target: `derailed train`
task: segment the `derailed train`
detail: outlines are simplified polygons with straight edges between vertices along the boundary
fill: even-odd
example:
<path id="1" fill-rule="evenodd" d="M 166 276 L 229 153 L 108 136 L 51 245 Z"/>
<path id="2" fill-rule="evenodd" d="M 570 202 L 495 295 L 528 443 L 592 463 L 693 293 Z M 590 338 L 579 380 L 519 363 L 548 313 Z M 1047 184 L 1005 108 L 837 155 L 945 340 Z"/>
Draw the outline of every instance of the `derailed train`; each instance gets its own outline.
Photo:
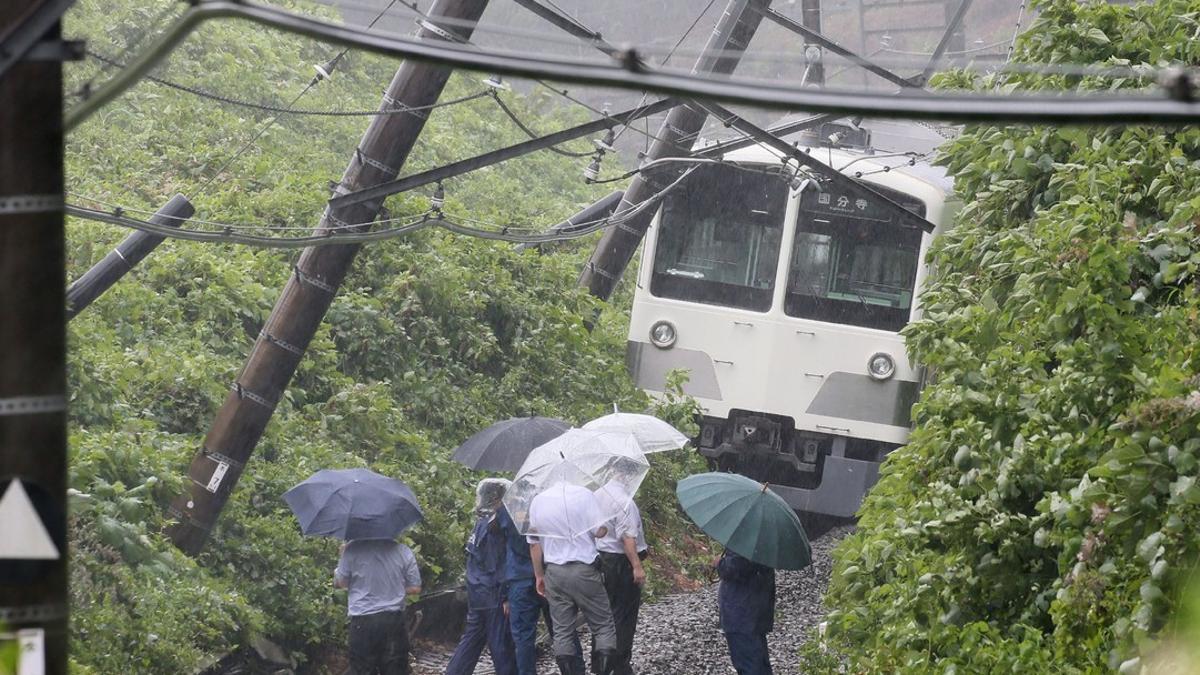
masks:
<path id="1" fill-rule="evenodd" d="M 815 157 L 934 224 L 933 233 L 906 224 L 890 205 L 853 196 L 833 181 L 806 180 L 768 147 L 755 146 L 727 154 L 721 163 L 692 165 L 688 176 L 666 195 L 646 237 L 628 336 L 628 368 L 641 388 L 662 392 L 670 370 L 686 370 L 689 378 L 683 389 L 704 407 L 697 445 L 718 469 L 736 471 L 768 483 L 798 511 L 837 517 L 851 517 L 876 480 L 883 457 L 908 439 L 911 409 L 921 386 L 921 370 L 908 360 L 900 329 L 921 314 L 916 301 L 926 272 L 923 261 L 931 240 L 950 225 L 957 204 L 945 172 L 923 161 L 897 162 L 897 156 L 871 150 L 868 131 L 835 125 L 799 141 Z M 859 141 L 848 145 L 839 135 Z"/>

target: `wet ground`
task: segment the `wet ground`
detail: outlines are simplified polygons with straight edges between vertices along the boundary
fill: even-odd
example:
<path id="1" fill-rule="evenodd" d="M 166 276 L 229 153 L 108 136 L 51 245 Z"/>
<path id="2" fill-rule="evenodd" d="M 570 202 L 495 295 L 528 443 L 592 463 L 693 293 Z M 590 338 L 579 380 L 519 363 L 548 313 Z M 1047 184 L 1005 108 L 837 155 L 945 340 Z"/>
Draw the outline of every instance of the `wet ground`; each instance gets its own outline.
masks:
<path id="1" fill-rule="evenodd" d="M 693 675 L 732 674 L 724 639 L 717 625 L 716 583 L 695 592 L 672 595 L 642 607 L 634 649 L 634 665 L 637 675 Z M 768 637 L 776 675 L 789 675 L 797 672 L 795 652 L 822 619 L 824 610 L 821 599 L 827 586 L 831 567 L 830 552 L 837 542 L 852 530 L 849 526 L 830 530 L 812 542 L 814 563 L 803 571 L 779 572 L 777 579 L 777 616 L 774 632 Z M 441 675 L 453 647 L 444 649 L 435 646 L 413 651 L 416 675 Z M 540 661 L 539 672 L 550 675 L 558 672 L 548 654 Z M 475 675 L 491 675 L 493 671 L 485 652 Z"/>

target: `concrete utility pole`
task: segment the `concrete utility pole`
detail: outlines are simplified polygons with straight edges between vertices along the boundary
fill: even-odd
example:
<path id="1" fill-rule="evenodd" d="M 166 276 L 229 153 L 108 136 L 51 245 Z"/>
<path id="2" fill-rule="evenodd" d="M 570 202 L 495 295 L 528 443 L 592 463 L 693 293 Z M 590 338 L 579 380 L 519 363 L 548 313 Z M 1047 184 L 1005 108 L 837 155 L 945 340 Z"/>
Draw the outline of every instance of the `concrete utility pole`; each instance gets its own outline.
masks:
<path id="1" fill-rule="evenodd" d="M 110 253 L 69 286 L 67 293 L 67 321 L 71 320 L 131 270 L 164 240 L 165 236 L 139 231 L 130 234 Z M 195 213 L 194 207 L 182 194 L 177 194 L 148 220 L 160 226 L 177 227 Z"/>
<path id="2" fill-rule="evenodd" d="M 34 0 L 0 1 L 0 671 L 64 675 L 67 671 L 66 442 L 63 186 L 62 77 L 63 42 L 59 41 L 58 19 L 66 5 Z"/>
<path id="3" fill-rule="evenodd" d="M 656 209 L 646 209 L 617 226 L 606 231 L 581 273 L 579 284 L 587 288 L 591 294 L 606 301 L 611 295 L 645 233 Z M 727 75 L 732 73 L 762 20 L 761 9 L 768 8 L 771 0 L 730 0 L 704 50 L 693 69 L 694 73 Z M 693 104 L 684 104 L 672 109 L 658 131 L 646 159 L 651 160 L 687 155 L 708 115 Z M 614 214 L 618 218 L 655 194 L 661 187 L 640 172 L 631 182 Z"/>
<path id="4" fill-rule="evenodd" d="M 189 490 L 172 504 L 171 514 L 178 522 L 168 533 L 177 546 L 191 555 L 200 551 L 290 381 L 297 366 L 359 250 L 359 245 L 335 245 L 305 249 L 264 327 L 244 367 L 189 468 Z M 428 118 L 428 111 L 417 111 L 403 115 L 379 115 L 372 120 L 334 193 L 338 196 L 395 179 Z M 381 108 L 393 109 L 401 105 L 416 108 L 436 103 L 452 71 L 448 67 L 415 61 L 404 61 L 385 93 Z M 420 39 L 467 41 L 488 0 L 438 0 L 429 11 L 432 21 L 421 21 Z M 315 232 L 368 230 L 380 212 L 380 200 L 327 208 Z"/>

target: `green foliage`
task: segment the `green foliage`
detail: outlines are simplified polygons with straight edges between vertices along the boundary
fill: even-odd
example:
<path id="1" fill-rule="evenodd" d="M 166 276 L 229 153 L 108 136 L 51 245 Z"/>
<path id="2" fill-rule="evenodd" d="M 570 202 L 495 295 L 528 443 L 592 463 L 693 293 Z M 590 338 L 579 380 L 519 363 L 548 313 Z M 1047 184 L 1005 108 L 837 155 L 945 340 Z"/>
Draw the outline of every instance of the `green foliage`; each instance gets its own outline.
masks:
<path id="1" fill-rule="evenodd" d="M 74 672 L 126 673 L 196 672 L 263 633 L 303 660 L 325 645 L 344 643 L 345 595 L 331 586 L 337 542 L 304 537 L 279 495 L 320 468 L 366 466 L 409 482 L 421 500 L 426 521 L 409 534 L 428 588 L 454 581 L 460 573 L 476 475 L 450 460 L 452 448 L 487 423 L 532 412 L 581 423 L 612 409 L 644 411 L 651 403 L 629 380 L 623 362 L 629 293 L 627 287 L 591 333 L 583 325 L 601 306 L 574 284 L 588 244 L 562 245 L 552 255 L 427 231 L 362 249 L 199 560 L 180 555 L 162 536 L 165 505 L 183 490 L 186 469 L 288 277 L 298 253 L 169 241 L 70 324 L 73 656 Z M 72 193 L 153 211 L 177 190 L 194 201 L 200 219 L 311 229 L 368 118 L 285 116 L 220 174 L 216 173 L 270 116 L 208 101 L 145 81 L 71 133 L 66 163 Z M 337 50 L 242 23 L 206 24 L 155 75 L 245 99 L 285 104 Z M 601 191 L 578 180 L 579 162 L 545 152 L 447 183 L 447 211 L 508 223 L 551 223 L 591 202 Z M 415 171 L 524 138 L 486 99 L 434 111 L 405 171 Z M 104 55 L 118 55 L 152 25 L 161 2 L 80 2 L 67 16 L 67 31 Z M 351 52 L 332 79 L 315 87 L 298 106 L 343 110 L 374 108 L 397 63 Z M 655 545 L 673 568 L 686 559 L 686 525 L 672 505 L 675 474 L 696 468 L 693 456 L 656 457 L 648 517 L 659 528 Z M 127 234 L 104 224 L 69 221 L 68 277 L 76 278 Z M 578 111 L 552 107 L 543 95 L 507 95 L 511 106 L 540 127 L 555 128 L 579 121 Z M 425 210 L 421 195 L 400 195 L 387 204 L 393 215 Z M 473 76 L 453 77 L 443 97 L 462 96 L 482 89 Z M 68 71 L 69 91 L 102 72 L 89 61 Z M 689 403 L 676 395 L 661 410 L 682 420 Z M 295 3 L 303 11 L 328 14 L 329 9 Z"/>
<path id="2" fill-rule="evenodd" d="M 831 638 L 855 672 L 1136 672 L 1145 653 L 1178 607 L 1178 595 L 1200 551 L 1194 533 L 1200 524 L 1200 487 L 1195 485 L 1200 447 L 1200 398 L 1196 349 L 1200 310 L 1197 270 L 1200 260 L 1200 129 L 1129 128 L 972 127 L 940 153 L 964 200 L 956 229 L 940 238 L 929 258 L 935 272 L 922 299 L 924 318 L 905 329 L 911 353 L 937 375 L 915 410 L 916 427 L 907 446 L 893 453 L 860 513 L 860 529 L 840 546 L 829 597 Z M 1053 0 L 1042 3 L 1038 20 L 1021 41 L 1017 55 L 1026 63 L 1081 62 L 1141 67 L 1168 59 L 1200 64 L 1195 34 L 1200 6 L 1195 0 L 1170 0 L 1130 6 Z M 1017 75 L 975 82 L 956 74 L 942 79 L 946 86 L 1103 89 L 1145 87 L 1146 80 Z"/>

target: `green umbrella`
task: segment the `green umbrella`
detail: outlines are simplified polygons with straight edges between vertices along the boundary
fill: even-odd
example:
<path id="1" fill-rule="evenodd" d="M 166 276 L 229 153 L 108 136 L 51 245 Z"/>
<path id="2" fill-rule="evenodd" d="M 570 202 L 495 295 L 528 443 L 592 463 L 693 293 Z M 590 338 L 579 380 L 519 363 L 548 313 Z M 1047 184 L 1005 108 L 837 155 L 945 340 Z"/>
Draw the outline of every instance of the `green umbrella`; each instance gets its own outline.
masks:
<path id="1" fill-rule="evenodd" d="M 685 512 L 704 532 L 741 556 L 769 567 L 779 569 L 801 569 L 811 563 L 811 549 L 802 525 L 792 508 L 779 496 L 764 485 L 744 476 L 728 473 L 703 473 L 678 481 L 677 496 Z"/>

